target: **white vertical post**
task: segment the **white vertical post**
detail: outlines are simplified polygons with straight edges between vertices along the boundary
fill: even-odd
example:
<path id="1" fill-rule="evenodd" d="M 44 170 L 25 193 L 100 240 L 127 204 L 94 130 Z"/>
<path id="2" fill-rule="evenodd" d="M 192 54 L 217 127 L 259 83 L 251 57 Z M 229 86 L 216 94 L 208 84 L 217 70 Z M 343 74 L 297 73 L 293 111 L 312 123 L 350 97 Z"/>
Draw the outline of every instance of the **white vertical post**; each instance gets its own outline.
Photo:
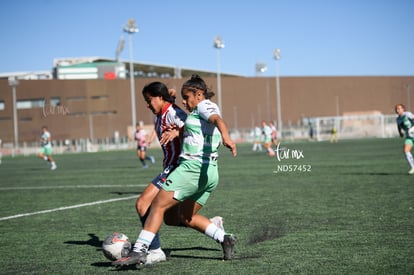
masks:
<path id="1" fill-rule="evenodd" d="M 274 52 L 274 56 L 276 67 L 276 93 L 277 105 L 277 109 L 278 133 L 280 136 L 281 139 L 282 137 L 282 122 L 281 103 L 280 89 L 279 72 L 279 66 L 278 62 L 280 58 L 280 49 L 275 49 Z"/>
<path id="2" fill-rule="evenodd" d="M 214 40 L 214 46 L 217 50 L 217 85 L 218 103 L 219 109 L 222 117 L 223 117 L 222 106 L 222 100 L 221 81 L 221 74 L 220 63 L 221 65 L 220 58 L 220 49 L 224 48 L 224 43 L 221 38 L 222 37 L 217 36 Z"/>
<path id="3" fill-rule="evenodd" d="M 130 67 L 129 71 L 130 75 L 130 90 L 131 102 L 132 124 L 132 128 L 134 128 L 136 124 L 136 113 L 135 92 L 135 87 L 133 61 L 133 51 L 132 34 L 133 34 L 139 31 L 140 30 L 136 27 L 135 20 L 131 18 L 125 26 L 124 29 L 125 32 L 128 33 L 129 41 L 129 51 Z"/>
<path id="4" fill-rule="evenodd" d="M 12 95 L 13 113 L 13 117 L 14 137 L 14 146 L 13 155 L 17 152 L 19 147 L 18 128 L 17 109 L 16 89 L 16 88 L 19 83 L 19 81 L 14 76 L 10 76 L 8 80 L 9 84 L 12 88 Z"/>

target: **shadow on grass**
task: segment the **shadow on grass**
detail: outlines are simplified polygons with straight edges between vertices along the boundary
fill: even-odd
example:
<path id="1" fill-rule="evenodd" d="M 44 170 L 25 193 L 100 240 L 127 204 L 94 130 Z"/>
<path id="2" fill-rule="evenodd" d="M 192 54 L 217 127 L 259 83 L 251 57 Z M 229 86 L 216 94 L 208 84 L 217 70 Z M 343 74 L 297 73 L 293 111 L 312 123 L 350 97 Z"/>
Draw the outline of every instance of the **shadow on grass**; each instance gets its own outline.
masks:
<path id="1" fill-rule="evenodd" d="M 76 245 L 87 245 L 98 248 L 97 249 L 97 251 L 102 250 L 102 247 L 103 241 L 100 240 L 98 236 L 97 236 L 93 233 L 89 233 L 89 239 L 85 241 L 68 241 L 64 242 L 65 244 Z M 99 267 L 103 267 L 107 268 L 112 266 L 111 261 L 106 261 L 104 262 L 97 262 L 90 264 L 93 266 Z"/>
<path id="2" fill-rule="evenodd" d="M 33 168 L 25 169 L 28 170 L 33 171 L 48 170 L 49 169 L 50 171 L 50 168 L 46 167 L 45 168 L 35 167 L 37 168 L 31 167 Z"/>
<path id="3" fill-rule="evenodd" d="M 177 248 L 163 248 L 164 251 L 168 259 L 169 258 L 180 258 L 199 259 L 222 259 L 219 257 L 206 257 L 190 255 L 172 255 L 172 252 L 183 251 L 189 251 L 193 250 L 202 251 L 221 251 L 221 249 L 205 248 L 206 247 L 194 246 L 196 247 Z"/>
<path id="4" fill-rule="evenodd" d="M 103 267 L 107 268 L 112 266 L 112 263 L 109 261 L 105 261 L 107 262 L 96 262 L 91 264 L 91 266 L 102 267 Z"/>
<path id="5" fill-rule="evenodd" d="M 221 249 L 205 248 L 206 247 L 195 246 L 197 247 L 175 248 L 163 248 L 163 252 L 164 251 L 167 257 L 167 261 L 173 258 L 181 259 L 202 260 L 212 260 L 223 261 L 222 256 L 216 257 L 205 256 L 183 255 L 171 255 L 172 252 L 183 251 L 195 251 L 193 250 L 202 251 L 217 251 L 221 252 Z M 110 261 L 104 262 L 96 262 L 91 264 L 91 266 L 108 268 L 109 267 L 113 267 L 113 272 L 114 271 L 137 270 L 145 268 L 146 269 L 154 267 L 159 264 L 153 265 L 142 265 L 140 266 L 134 265 L 119 267 L 114 267 Z M 260 258 L 262 256 L 256 253 L 253 255 L 246 254 L 240 255 L 236 255 L 231 261 L 243 260 L 250 259 Z"/>
<path id="6" fill-rule="evenodd" d="M 363 175 L 380 176 L 384 176 L 397 175 L 401 175 L 401 173 L 393 173 L 377 172 L 365 172 L 367 173 L 359 172 L 354 172 L 350 173 L 343 173 L 343 175 Z"/>
<path id="7" fill-rule="evenodd" d="M 222 251 L 219 249 L 215 249 L 202 247 L 196 246 L 198 247 L 176 248 L 162 248 L 165 253 L 167 257 L 167 259 L 172 258 L 176 258 L 191 259 L 196 260 L 194 259 L 209 260 L 220 260 L 223 258 L 219 257 L 207 257 L 188 255 L 171 255 L 172 252 L 177 251 L 189 251 L 193 250 L 204 251 Z M 131 266 L 118 267 L 114 267 L 113 271 L 138 270 L 145 268 L 146 269 L 150 268 L 157 265 L 144 265 L 140 266 L 134 265 L 129 265 Z M 111 262 L 96 262 L 91 264 L 93 266 L 99 267 L 103 267 L 107 268 L 112 266 Z"/>
<path id="8" fill-rule="evenodd" d="M 85 241 L 68 241 L 64 242 L 65 244 L 82 245 L 87 245 L 95 247 L 97 247 L 101 248 L 102 246 L 103 241 L 99 240 L 99 237 L 92 233 L 87 234 L 89 235 L 90 239 Z"/>
<path id="9" fill-rule="evenodd" d="M 141 192 L 110 192 L 110 194 L 124 195 L 131 194 L 136 194 L 137 196 L 143 193 Z"/>

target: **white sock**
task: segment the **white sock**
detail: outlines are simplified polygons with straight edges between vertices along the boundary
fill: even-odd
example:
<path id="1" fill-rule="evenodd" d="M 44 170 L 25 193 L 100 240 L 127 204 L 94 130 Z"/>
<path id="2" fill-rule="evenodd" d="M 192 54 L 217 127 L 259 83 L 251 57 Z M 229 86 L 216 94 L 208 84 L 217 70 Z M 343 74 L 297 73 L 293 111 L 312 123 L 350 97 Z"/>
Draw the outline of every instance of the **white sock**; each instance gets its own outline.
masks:
<path id="1" fill-rule="evenodd" d="M 54 166 L 56 165 L 55 162 L 52 162 L 51 165 Z"/>
<path id="2" fill-rule="evenodd" d="M 46 156 L 45 156 L 42 158 L 46 161 L 48 161 L 48 157 Z"/>
<path id="3" fill-rule="evenodd" d="M 206 229 L 205 232 L 206 235 L 210 237 L 219 242 L 223 242 L 224 238 L 225 232 L 219 228 L 213 223 L 210 223 Z"/>
<path id="4" fill-rule="evenodd" d="M 143 230 L 141 230 L 141 231 L 135 244 L 134 243 L 133 251 L 136 252 L 147 252 L 150 245 L 155 235 L 156 234 L 149 231 Z"/>
<path id="5" fill-rule="evenodd" d="M 411 168 L 414 168 L 414 159 L 411 153 L 412 152 L 409 152 L 405 153 L 406 158 Z"/>

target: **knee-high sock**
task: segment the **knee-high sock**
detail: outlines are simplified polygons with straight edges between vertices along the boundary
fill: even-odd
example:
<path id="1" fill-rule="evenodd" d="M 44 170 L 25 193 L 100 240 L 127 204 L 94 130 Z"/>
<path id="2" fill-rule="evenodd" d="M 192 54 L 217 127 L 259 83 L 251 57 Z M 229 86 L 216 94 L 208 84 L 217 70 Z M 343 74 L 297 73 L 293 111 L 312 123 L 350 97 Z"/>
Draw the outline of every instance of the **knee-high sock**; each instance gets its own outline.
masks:
<path id="1" fill-rule="evenodd" d="M 161 245 L 160 240 L 159 233 L 157 232 L 154 237 L 149 247 L 149 250 L 151 250 L 160 248 Z M 140 216 L 140 219 L 143 227 L 145 225 L 145 221 L 146 221 L 149 214 L 149 208 L 143 217 Z"/>
<path id="2" fill-rule="evenodd" d="M 406 158 L 411 168 L 414 168 L 414 159 L 411 153 L 412 152 L 409 152 L 405 153 Z"/>

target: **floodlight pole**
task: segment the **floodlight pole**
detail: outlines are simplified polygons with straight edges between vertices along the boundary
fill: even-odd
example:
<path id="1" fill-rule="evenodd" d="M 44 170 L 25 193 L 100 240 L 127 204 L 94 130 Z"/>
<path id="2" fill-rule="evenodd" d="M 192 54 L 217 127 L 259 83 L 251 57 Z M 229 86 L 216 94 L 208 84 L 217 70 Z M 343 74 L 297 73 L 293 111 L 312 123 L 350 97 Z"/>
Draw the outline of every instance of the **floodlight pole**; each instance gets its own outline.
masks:
<path id="1" fill-rule="evenodd" d="M 405 86 L 407 94 L 407 110 L 411 111 L 411 103 L 410 92 L 410 88 L 411 88 L 410 84 L 406 84 Z"/>
<path id="2" fill-rule="evenodd" d="M 135 91 L 134 73 L 133 62 L 133 51 L 132 34 L 137 33 L 139 30 L 135 24 L 135 20 L 131 18 L 128 22 L 123 28 L 124 32 L 128 33 L 129 41 L 129 51 L 130 67 L 129 71 L 130 77 L 130 89 L 131 101 L 132 123 L 132 128 L 133 130 L 136 124 L 136 112 Z"/>
<path id="3" fill-rule="evenodd" d="M 13 116 L 14 136 L 14 148 L 17 153 L 19 146 L 18 139 L 19 141 L 18 134 L 18 122 L 17 118 L 16 93 L 16 88 L 19 84 L 19 81 L 13 76 L 12 76 L 8 78 L 9 87 L 10 85 L 12 88 L 12 92 Z"/>
<path id="4" fill-rule="evenodd" d="M 221 38 L 222 37 L 217 36 L 214 40 L 214 46 L 217 50 L 217 88 L 218 100 L 218 104 L 221 115 L 222 116 L 223 116 L 222 109 L 222 99 L 221 82 L 220 63 L 220 49 L 224 48 L 224 43 Z"/>
<path id="5" fill-rule="evenodd" d="M 280 49 L 276 48 L 274 51 L 274 56 L 276 67 L 276 88 L 277 108 L 277 124 L 278 132 L 281 138 L 282 138 L 282 123 L 281 104 L 280 92 L 279 75 L 279 66 L 278 62 L 280 59 Z"/>
<path id="6" fill-rule="evenodd" d="M 266 81 L 266 102 L 267 120 L 270 121 L 270 108 L 269 103 L 270 105 L 269 96 L 269 84 L 267 80 Z M 256 76 L 258 76 L 262 73 L 266 72 L 267 70 L 267 66 L 265 63 L 261 63 L 257 62 L 256 65 Z"/>

